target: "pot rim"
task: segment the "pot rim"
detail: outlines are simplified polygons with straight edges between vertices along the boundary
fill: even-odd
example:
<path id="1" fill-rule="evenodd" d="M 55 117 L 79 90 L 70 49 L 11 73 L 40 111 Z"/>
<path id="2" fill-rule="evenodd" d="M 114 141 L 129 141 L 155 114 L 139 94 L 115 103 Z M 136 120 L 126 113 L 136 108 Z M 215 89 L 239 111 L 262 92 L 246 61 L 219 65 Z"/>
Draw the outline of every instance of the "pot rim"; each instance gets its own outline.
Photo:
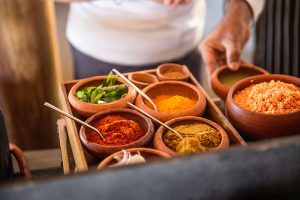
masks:
<path id="1" fill-rule="evenodd" d="M 75 85 L 73 85 L 69 92 L 68 97 L 69 101 L 71 104 L 71 106 L 74 100 L 74 103 L 79 103 L 83 105 L 95 107 L 99 107 L 112 105 L 125 99 L 129 98 L 131 95 L 136 96 L 136 91 L 129 85 L 124 81 L 121 78 L 117 77 L 117 81 L 123 84 L 125 84 L 128 90 L 127 94 L 122 98 L 116 101 L 111 102 L 109 103 L 101 104 L 97 104 L 85 102 L 78 99 L 75 95 L 75 94 L 81 86 L 90 82 L 99 80 L 100 81 L 104 80 L 106 76 L 93 76 L 95 77 L 91 77 L 79 80 Z"/>
<path id="2" fill-rule="evenodd" d="M 137 96 L 136 101 L 139 100 L 140 100 L 141 104 L 145 107 L 146 112 L 149 111 L 158 114 L 164 114 L 171 115 L 175 113 L 178 114 L 184 114 L 194 110 L 195 108 L 204 106 L 204 110 L 205 110 L 206 104 L 206 98 L 202 91 L 195 86 L 189 83 L 180 81 L 161 81 L 163 82 L 158 82 L 150 85 L 144 88 L 143 91 L 145 94 L 150 90 L 158 86 L 163 85 L 179 85 L 184 86 L 194 91 L 197 95 L 196 104 L 191 107 L 185 110 L 177 112 L 160 112 L 150 108 L 144 103 L 144 97 L 142 97 L 139 93 Z"/>
<path id="3" fill-rule="evenodd" d="M 224 85 L 219 79 L 220 74 L 221 74 L 225 71 L 229 69 L 228 66 L 229 65 L 222 65 L 213 72 L 211 78 L 211 85 L 216 85 L 224 92 L 229 92 L 230 88 Z M 240 68 L 246 69 L 254 71 L 261 73 L 261 75 L 266 74 L 270 74 L 269 72 L 264 69 L 259 67 L 255 65 L 243 63 L 241 63 L 240 66 Z M 225 98 L 226 100 L 226 97 Z"/>
<path id="4" fill-rule="evenodd" d="M 145 72 L 133 72 L 128 74 L 128 79 L 132 82 L 134 83 L 135 82 L 146 87 L 147 86 L 154 83 L 158 82 L 158 80 L 156 76 L 152 74 Z M 133 77 L 135 74 L 139 74 L 149 76 L 150 78 L 150 75 L 152 79 L 153 77 L 154 82 L 152 83 L 148 83 L 135 80 Z"/>
<path id="5" fill-rule="evenodd" d="M 214 122 L 208 119 L 202 117 L 190 116 L 183 116 L 185 117 L 181 117 L 175 118 L 164 123 L 170 126 L 175 123 L 185 121 L 193 121 L 197 122 L 204 123 L 216 129 L 221 135 L 222 140 L 218 146 L 211 151 L 213 151 L 226 148 L 229 147 L 230 143 L 229 138 L 226 132 L 221 126 Z M 154 143 L 156 149 L 158 145 L 157 142 L 170 152 L 169 154 L 176 156 L 183 155 L 183 154 L 176 152 L 169 148 L 163 141 L 162 137 L 166 130 L 168 129 L 164 128 L 166 127 L 160 126 L 157 130 L 155 134 Z"/>
<path id="6" fill-rule="evenodd" d="M 134 148 L 126 149 L 126 151 L 131 152 L 143 152 L 151 154 L 156 155 L 161 158 L 168 159 L 173 157 L 167 153 L 157 149 L 147 148 L 141 147 L 137 147 L 139 148 Z M 108 156 L 98 164 L 97 169 L 98 170 L 104 169 L 113 159 L 113 157 L 117 155 L 122 153 L 122 150 L 119 151 L 114 153 Z"/>
<path id="7" fill-rule="evenodd" d="M 187 80 L 189 77 L 189 73 L 186 65 L 183 65 L 175 63 L 164 63 L 160 65 L 159 65 L 156 70 L 156 73 L 159 79 L 163 81 L 165 80 L 176 81 L 176 80 L 178 81 Z M 183 76 L 175 78 L 176 77 L 169 77 L 164 75 L 161 71 L 164 67 L 169 66 L 167 65 L 177 66 L 175 67 L 180 67 L 182 68 L 181 72 L 183 72 Z"/>
<path id="8" fill-rule="evenodd" d="M 119 148 L 124 148 L 124 149 L 132 147 L 137 144 L 138 144 L 145 139 L 150 136 L 154 134 L 154 127 L 153 123 L 150 119 L 138 112 L 134 110 L 125 108 L 113 108 L 115 109 L 105 110 L 97 113 L 88 118 L 85 122 L 89 124 L 90 122 L 108 114 L 111 114 L 119 112 L 129 113 L 140 117 L 147 122 L 147 130 L 145 134 L 139 139 L 131 143 L 123 145 L 118 145 L 110 146 L 102 145 L 94 143 L 88 141 L 86 137 L 86 128 L 85 126 L 81 126 L 79 133 L 81 142 L 83 143 L 86 148 L 97 149 L 104 149 L 113 150 Z"/>
<path id="9" fill-rule="evenodd" d="M 263 75 L 258 75 L 249 77 L 239 81 L 232 86 L 228 93 L 226 100 L 226 107 L 228 106 L 227 104 L 231 103 L 234 108 L 239 110 L 247 114 L 251 114 L 266 118 L 273 118 L 274 116 L 278 117 L 285 116 L 291 116 L 295 115 L 300 114 L 300 110 L 287 113 L 279 114 L 270 114 L 257 112 L 246 110 L 248 109 L 243 108 L 234 102 L 233 97 L 234 94 L 239 91 L 242 90 L 251 85 L 254 80 L 259 82 L 257 82 L 253 84 L 258 84 L 264 82 L 270 82 L 271 80 L 278 81 L 278 80 L 289 84 L 293 84 L 297 86 L 298 87 L 300 87 L 300 80 L 299 78 L 293 76 L 278 74 L 261 74 Z M 281 80 L 282 78 L 286 78 L 295 82 L 299 82 L 298 84 Z M 240 88 L 240 85 L 244 83 L 244 82 L 248 82 L 248 84 L 244 87 Z M 262 80 L 260 80 L 266 77 L 269 81 Z"/>

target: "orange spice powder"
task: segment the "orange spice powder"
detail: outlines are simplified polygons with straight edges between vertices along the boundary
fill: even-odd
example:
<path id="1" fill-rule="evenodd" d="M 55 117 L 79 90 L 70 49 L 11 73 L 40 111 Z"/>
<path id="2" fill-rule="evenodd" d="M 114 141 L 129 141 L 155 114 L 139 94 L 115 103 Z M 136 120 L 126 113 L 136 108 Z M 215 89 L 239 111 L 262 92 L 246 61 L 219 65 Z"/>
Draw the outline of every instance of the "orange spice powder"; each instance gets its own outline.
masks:
<path id="1" fill-rule="evenodd" d="M 257 84 L 252 85 L 236 93 L 233 98 L 235 103 L 245 109 L 250 111 L 268 114 L 281 114 L 288 113 L 300 110 L 300 88 L 293 84 L 289 84 L 284 82 L 271 80 L 270 82 L 264 82 Z"/>

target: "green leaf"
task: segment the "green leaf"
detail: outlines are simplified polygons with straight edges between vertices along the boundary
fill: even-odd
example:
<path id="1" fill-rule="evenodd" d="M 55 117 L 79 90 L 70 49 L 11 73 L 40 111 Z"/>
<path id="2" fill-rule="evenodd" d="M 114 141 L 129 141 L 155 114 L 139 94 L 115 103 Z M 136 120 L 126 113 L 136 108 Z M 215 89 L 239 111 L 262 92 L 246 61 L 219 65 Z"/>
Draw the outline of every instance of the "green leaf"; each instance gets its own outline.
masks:
<path id="1" fill-rule="evenodd" d="M 95 97 L 91 103 L 93 103 L 97 104 L 100 99 L 102 98 L 105 93 L 106 92 L 102 92 L 100 93 Z"/>
<path id="2" fill-rule="evenodd" d="M 119 84 L 121 85 L 116 85 L 104 87 L 102 89 L 107 92 L 114 91 L 118 91 L 125 90 L 126 89 L 126 85 L 124 84 Z"/>
<path id="3" fill-rule="evenodd" d="M 117 78 L 117 77 L 113 75 L 110 75 L 106 76 L 106 77 L 102 83 L 103 88 L 104 87 L 111 86 L 115 85 Z"/>
<path id="4" fill-rule="evenodd" d="M 88 98 L 84 91 L 77 91 L 76 93 L 76 97 L 80 100 L 86 102 L 88 102 Z"/>

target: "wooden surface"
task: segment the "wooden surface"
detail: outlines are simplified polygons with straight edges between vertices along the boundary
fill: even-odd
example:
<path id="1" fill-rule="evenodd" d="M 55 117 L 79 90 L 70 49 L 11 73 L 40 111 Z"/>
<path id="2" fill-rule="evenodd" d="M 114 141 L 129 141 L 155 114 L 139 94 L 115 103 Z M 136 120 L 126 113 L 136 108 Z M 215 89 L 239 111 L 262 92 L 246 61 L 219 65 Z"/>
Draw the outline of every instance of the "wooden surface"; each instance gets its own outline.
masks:
<path id="1" fill-rule="evenodd" d="M 207 100 L 207 104 L 205 112 L 203 117 L 211 120 L 215 122 L 221 126 L 225 130 L 229 137 L 230 143 L 231 146 L 236 145 L 243 146 L 247 146 L 246 142 L 243 139 L 222 113 L 214 102 L 189 71 L 190 82 L 197 86 L 204 94 Z M 65 117 L 68 134 L 73 153 L 73 157 L 78 171 L 83 171 L 88 170 L 89 166 L 96 164 L 100 161 L 96 159 L 87 152 L 83 147 L 80 142 L 79 135 L 79 131 L 80 125 L 75 124 L 71 119 Z M 73 85 L 79 81 L 77 79 L 73 81 L 66 82 L 61 85 L 61 90 L 59 95 L 63 110 L 73 115 L 78 118 L 85 120 L 82 116 L 79 115 L 70 105 L 67 97 L 70 90 Z M 155 69 L 143 71 L 148 73 L 155 74 Z M 74 171 L 72 168 L 70 171 Z"/>
<path id="2" fill-rule="evenodd" d="M 18 0 L 0 0 L 0 102 L 0 108 L 3 110 L 10 141 L 15 143 L 24 150 L 58 147 L 58 138 L 56 132 L 56 125 L 57 115 L 52 111 L 44 107 L 43 103 L 47 101 L 58 106 L 58 88 L 57 83 L 61 81 L 60 77 L 58 53 L 59 53 L 56 42 L 56 34 L 53 13 L 53 1 L 32 0 L 28 1 Z"/>
<path id="3" fill-rule="evenodd" d="M 68 155 L 67 144 L 67 139 L 66 124 L 64 119 L 59 119 L 57 122 L 58 127 L 59 137 L 61 153 L 62 160 L 63 166 L 63 170 L 64 174 L 69 174 L 70 172 L 70 167 Z"/>
<path id="4" fill-rule="evenodd" d="M 83 148 L 80 142 L 78 131 L 77 127 L 74 121 L 69 118 L 65 117 L 64 117 L 66 124 L 68 136 L 72 150 L 73 154 L 73 157 L 76 165 L 76 169 L 79 171 L 86 171 L 88 168 L 86 160 L 84 154 Z M 61 89 L 59 95 L 62 107 L 62 109 L 70 114 L 74 115 L 75 117 L 79 117 L 79 115 L 74 114 L 71 110 L 71 108 L 68 101 L 66 88 L 68 91 L 72 88 L 70 87 L 65 88 L 65 84 L 62 84 Z M 68 170 L 71 171 L 73 170 Z"/>

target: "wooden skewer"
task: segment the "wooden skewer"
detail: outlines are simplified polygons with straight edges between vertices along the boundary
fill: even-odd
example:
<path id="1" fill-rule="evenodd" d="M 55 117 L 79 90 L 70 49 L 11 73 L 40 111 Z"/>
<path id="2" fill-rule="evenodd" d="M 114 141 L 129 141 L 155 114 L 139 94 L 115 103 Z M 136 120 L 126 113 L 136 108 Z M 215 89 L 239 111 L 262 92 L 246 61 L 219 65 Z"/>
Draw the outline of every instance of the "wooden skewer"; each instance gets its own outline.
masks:
<path id="1" fill-rule="evenodd" d="M 128 105 L 133 108 L 145 115 L 154 121 L 158 123 L 174 133 L 181 139 L 183 139 L 183 138 L 180 133 L 175 130 L 166 124 L 157 119 L 141 109 L 129 102 L 127 102 Z"/>
<path id="2" fill-rule="evenodd" d="M 136 86 L 129 80 L 123 75 L 115 69 L 111 69 L 113 70 L 111 71 L 115 73 L 121 78 L 132 87 L 147 100 L 148 100 L 151 105 L 152 105 L 155 111 L 159 111 L 158 110 L 156 106 L 151 99 L 152 98 L 150 98 L 141 90 Z"/>
<path id="3" fill-rule="evenodd" d="M 106 140 L 105 139 L 102 134 L 101 134 L 99 130 L 92 126 L 73 116 L 56 107 L 51 104 L 47 102 L 45 102 L 44 105 L 50 108 L 67 117 L 87 127 L 97 132 L 102 139 L 102 140 Z"/>

